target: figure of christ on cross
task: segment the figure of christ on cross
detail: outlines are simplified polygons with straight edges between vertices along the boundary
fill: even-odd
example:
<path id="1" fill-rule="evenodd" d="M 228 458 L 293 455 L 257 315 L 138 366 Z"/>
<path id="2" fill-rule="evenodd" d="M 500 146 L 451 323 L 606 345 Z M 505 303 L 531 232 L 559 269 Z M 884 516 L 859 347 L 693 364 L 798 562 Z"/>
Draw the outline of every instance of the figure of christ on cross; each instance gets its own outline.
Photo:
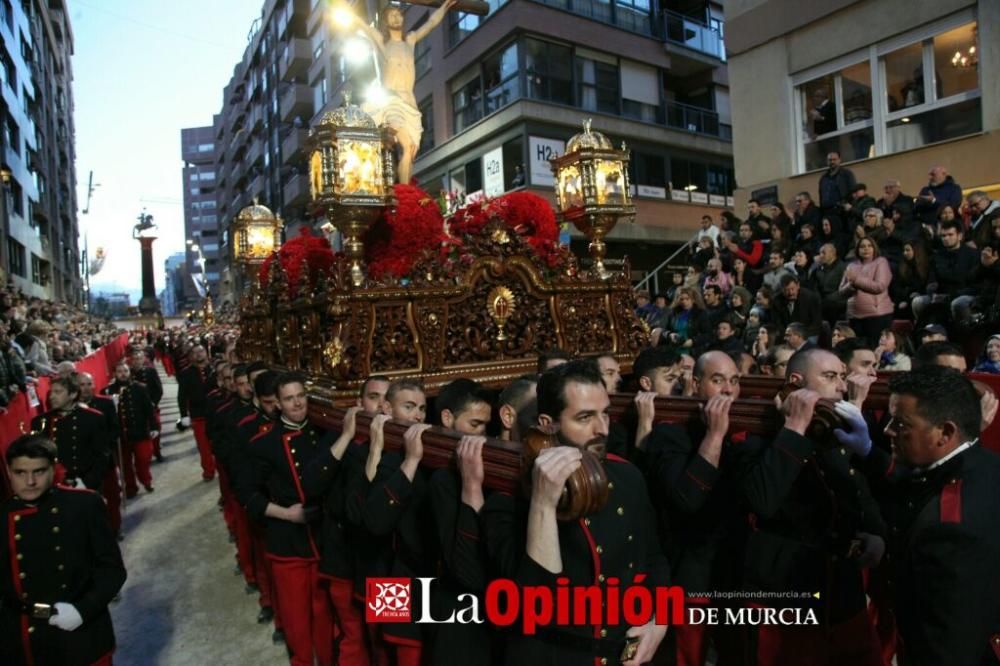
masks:
<path id="1" fill-rule="evenodd" d="M 384 33 L 374 29 L 352 13 L 351 27 L 359 28 L 378 49 L 380 55 L 382 84 L 387 94 L 387 99 L 382 103 L 366 102 L 362 107 L 379 125 L 386 124 L 396 131 L 396 142 L 400 145 L 402 153 L 398 166 L 399 183 L 409 183 L 413 164 L 419 146 L 422 133 L 421 116 L 414 96 L 415 68 L 414 48 L 416 43 L 425 37 L 441 22 L 448 11 L 456 5 L 456 0 L 445 0 L 442 5 L 431 14 L 422 26 L 403 35 L 404 17 L 402 10 L 396 6 L 388 6 L 383 13 Z"/>

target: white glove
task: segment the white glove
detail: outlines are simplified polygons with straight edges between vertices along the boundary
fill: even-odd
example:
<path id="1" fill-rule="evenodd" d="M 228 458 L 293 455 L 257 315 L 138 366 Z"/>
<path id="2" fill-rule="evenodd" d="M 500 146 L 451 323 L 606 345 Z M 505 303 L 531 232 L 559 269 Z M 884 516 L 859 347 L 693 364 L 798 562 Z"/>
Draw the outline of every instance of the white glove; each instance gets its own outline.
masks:
<path id="1" fill-rule="evenodd" d="M 191 418 L 186 416 L 181 418 L 181 425 L 186 428 L 191 426 Z"/>
<path id="2" fill-rule="evenodd" d="M 154 431 L 150 431 L 149 436 L 150 439 L 156 439 L 159 435 L 159 431 L 153 430 Z"/>
<path id="3" fill-rule="evenodd" d="M 71 604 L 59 602 L 54 604 L 54 608 L 56 613 L 49 618 L 49 624 L 57 627 L 65 631 L 73 631 L 78 628 L 83 624 L 83 620 L 77 609 Z"/>
<path id="4" fill-rule="evenodd" d="M 87 487 L 83 481 L 82 478 L 78 477 L 75 480 L 75 487 L 79 489 L 87 489 Z"/>
<path id="5" fill-rule="evenodd" d="M 835 408 L 836 413 L 850 426 L 850 432 L 840 429 L 835 429 L 834 434 L 840 443 L 862 458 L 866 457 L 870 452 L 872 444 L 867 424 L 859 407 L 849 402 L 843 400 L 836 403 Z"/>

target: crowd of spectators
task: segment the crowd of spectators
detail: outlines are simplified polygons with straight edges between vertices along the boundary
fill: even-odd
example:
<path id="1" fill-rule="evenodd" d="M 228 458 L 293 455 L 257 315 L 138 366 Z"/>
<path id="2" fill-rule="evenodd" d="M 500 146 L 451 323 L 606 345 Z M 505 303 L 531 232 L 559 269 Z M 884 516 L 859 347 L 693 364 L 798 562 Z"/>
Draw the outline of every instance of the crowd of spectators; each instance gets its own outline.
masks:
<path id="1" fill-rule="evenodd" d="M 705 215 L 693 244 L 687 273 L 674 272 L 671 286 L 661 295 L 637 291 L 637 314 L 649 324 L 654 344 L 672 346 L 696 358 L 704 351 L 719 349 L 738 356 L 746 353 L 758 368 L 774 368 L 786 348 L 788 354 L 805 346 L 829 346 L 842 337 L 858 337 L 877 353 L 880 370 L 909 370 L 909 358 L 922 333 L 939 329 L 954 341 L 964 341 L 1000 329 L 1000 201 L 993 201 L 987 192 L 973 191 L 966 195 L 943 166 L 930 168 L 928 182 L 914 195 L 905 194 L 899 180 L 886 180 L 882 197 L 877 200 L 832 151 L 828 156 L 828 169 L 820 176 L 818 204 L 809 192 L 799 192 L 788 211 L 780 202 L 767 206 L 751 198 L 743 221 L 728 211 L 717 220 Z M 993 336 L 982 349 L 978 364 L 986 372 L 1000 370 L 1000 338 Z"/>
<path id="2" fill-rule="evenodd" d="M 4 408 L 17 393 L 26 391 L 35 378 L 55 375 L 60 363 L 77 361 L 110 342 L 122 332 L 109 320 L 96 318 L 69 304 L 27 296 L 11 285 L 0 289 L 0 408 Z"/>

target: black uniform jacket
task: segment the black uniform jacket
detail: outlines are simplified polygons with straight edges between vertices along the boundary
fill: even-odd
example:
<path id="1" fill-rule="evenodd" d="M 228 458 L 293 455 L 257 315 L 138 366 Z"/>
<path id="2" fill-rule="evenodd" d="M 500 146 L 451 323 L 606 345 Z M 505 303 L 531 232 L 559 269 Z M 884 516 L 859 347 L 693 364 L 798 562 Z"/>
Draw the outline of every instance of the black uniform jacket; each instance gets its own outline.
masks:
<path id="1" fill-rule="evenodd" d="M 357 559 L 356 548 L 366 537 L 365 530 L 347 520 L 345 510 L 347 481 L 352 475 L 363 474 L 368 449 L 364 440 L 355 439 L 346 448 L 341 459 L 337 460 L 329 449 L 318 455 L 303 473 L 303 486 L 309 499 L 323 505 L 323 521 L 321 543 L 320 573 L 325 576 L 349 580 L 354 584 L 359 563 Z"/>
<path id="2" fill-rule="evenodd" d="M 555 589 L 558 577 L 568 577 L 570 586 L 599 586 L 606 589 L 608 579 L 617 579 L 620 593 L 632 584 L 637 574 L 645 574 L 646 578 L 637 584 L 651 588 L 670 585 L 670 568 L 657 536 L 655 515 L 642 474 L 637 467 L 610 453 L 604 466 L 610 483 L 609 499 L 601 510 L 577 521 L 561 521 L 558 526 L 563 571 L 557 574 L 548 571 L 526 554 L 527 501 L 521 496 L 514 497 L 497 492 L 489 497 L 482 511 L 490 566 L 500 576 L 513 579 L 520 585 L 546 586 Z M 610 663 L 618 663 L 629 627 L 622 620 L 618 624 L 539 628 L 534 636 L 522 635 L 512 630 L 506 645 L 505 663 L 531 666 L 592 664 L 595 658 L 605 658 Z"/>
<path id="3" fill-rule="evenodd" d="M 974 666 L 1000 663 L 1000 579 L 996 572 L 1000 554 L 1000 455 L 975 445 L 933 469 L 919 472 L 894 464 L 889 453 L 874 449 L 869 457 L 869 470 L 888 483 L 883 510 L 889 527 L 888 551 L 886 556 L 894 607 L 908 665 L 927 666 Z"/>
<path id="4" fill-rule="evenodd" d="M 66 414 L 52 410 L 34 418 L 31 425 L 32 431 L 46 435 L 56 443 L 58 452 L 58 462 L 66 469 L 66 478 L 81 478 L 87 488 L 95 489 L 100 487 L 107 469 L 111 462 L 110 446 L 111 441 L 105 426 L 105 417 L 101 412 L 82 404 L 78 404 Z"/>
<path id="5" fill-rule="evenodd" d="M 253 471 L 253 493 L 247 504 L 248 514 L 263 522 L 266 530 L 265 545 L 268 555 L 275 559 L 294 559 L 319 560 L 319 532 L 321 515 L 317 511 L 311 523 L 301 524 L 265 516 L 268 502 L 284 507 L 301 504 L 307 508 L 318 508 L 317 503 L 309 501 L 302 486 L 302 474 L 311 462 L 330 446 L 324 432 L 307 422 L 301 429 L 293 428 L 279 420 L 272 428 L 260 433 L 251 440 L 248 447 Z"/>
<path id="6" fill-rule="evenodd" d="M 645 470 L 660 523 L 660 539 L 671 566 L 675 584 L 683 586 L 688 594 L 709 591 L 738 590 L 741 583 L 742 560 L 748 529 L 748 512 L 746 502 L 742 500 L 739 482 L 739 448 L 747 448 L 747 433 L 737 433 L 724 440 L 717 468 L 699 454 L 698 450 L 706 433 L 706 426 L 698 420 L 684 425 L 661 424 L 653 429 L 646 447 Z"/>
<path id="7" fill-rule="evenodd" d="M 114 650 L 115 640 L 108 605 L 126 580 L 126 571 L 101 498 L 92 491 L 71 489 L 55 486 L 32 505 L 16 497 L 4 502 L 0 516 L 2 535 L 0 542 L 0 663 L 15 666 L 32 663 L 38 666 L 82 666 L 91 664 Z M 48 624 L 48 620 L 34 619 L 23 610 L 37 603 L 52 605 L 57 602 L 70 603 L 80 613 L 84 624 L 70 633 Z"/>
<path id="8" fill-rule="evenodd" d="M 254 486 L 255 480 L 253 460 L 250 454 L 250 442 L 257 435 L 268 430 L 274 426 L 274 421 L 255 407 L 252 413 L 245 416 L 238 421 L 232 434 L 231 443 L 226 462 L 230 473 L 230 483 L 234 494 L 240 505 L 246 509 L 257 490 Z M 261 523 L 261 519 L 251 516 L 248 511 L 248 516 Z"/>
<path id="9" fill-rule="evenodd" d="M 388 572 L 390 576 L 412 578 L 434 576 L 436 559 L 436 536 L 426 500 L 429 471 L 420 466 L 411 482 L 400 468 L 405 456 L 401 451 L 383 452 L 374 480 L 369 484 L 362 468 L 361 474 L 354 477 L 347 498 L 356 519 L 360 519 L 367 532 L 378 539 L 391 539 L 391 559 Z M 385 625 L 384 632 L 387 641 L 413 644 L 426 639 L 419 624 L 391 623 Z M 421 608 L 420 588 L 414 583 L 411 587 L 412 608 Z M 371 564 L 380 569 L 385 561 L 381 559 Z"/>
<path id="10" fill-rule="evenodd" d="M 181 417 L 204 418 L 208 415 L 208 393 L 217 386 L 214 374 L 209 366 L 201 368 L 191 365 L 181 371 L 178 375 L 178 392 L 177 399 Z"/>
<path id="11" fill-rule="evenodd" d="M 808 438 L 784 427 L 769 444 L 758 438 L 748 438 L 740 455 L 743 467 L 740 473 L 742 490 L 751 510 L 751 531 L 747 543 L 743 585 L 750 590 L 810 593 L 820 593 L 819 604 L 810 596 L 803 602 L 815 609 L 821 622 L 837 623 L 851 618 L 866 607 L 861 570 L 850 556 L 853 541 L 861 531 L 884 537 L 885 527 L 863 473 L 855 471 L 849 451 L 843 447 L 821 447 Z"/>
<path id="12" fill-rule="evenodd" d="M 148 439 L 151 432 L 158 428 L 155 417 L 155 408 L 144 385 L 134 382 L 120 387 L 118 406 L 119 421 L 123 443 L 134 443 Z"/>
<path id="13" fill-rule="evenodd" d="M 163 394 L 162 382 L 156 369 L 151 366 L 145 366 L 137 370 L 133 370 L 131 374 L 132 380 L 141 384 L 145 387 L 154 406 L 158 406 Z"/>
<path id="14" fill-rule="evenodd" d="M 84 404 L 102 413 L 105 418 L 105 424 L 106 430 L 109 436 L 109 445 L 113 458 L 117 464 L 117 448 L 116 444 L 119 436 L 119 429 L 117 408 L 112 398 L 108 396 L 95 394 L 93 398 L 88 402 Z"/>

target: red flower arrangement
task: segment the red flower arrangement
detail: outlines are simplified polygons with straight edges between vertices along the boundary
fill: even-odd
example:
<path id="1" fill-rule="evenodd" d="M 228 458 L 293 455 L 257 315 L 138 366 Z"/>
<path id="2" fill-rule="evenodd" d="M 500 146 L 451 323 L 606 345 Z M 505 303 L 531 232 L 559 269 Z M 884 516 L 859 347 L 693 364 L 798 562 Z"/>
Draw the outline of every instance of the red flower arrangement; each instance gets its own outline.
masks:
<path id="1" fill-rule="evenodd" d="M 369 276 L 377 280 L 387 276 L 401 279 L 409 274 L 415 262 L 426 252 L 436 250 L 447 238 L 444 231 L 444 222 L 435 199 L 417 186 L 406 184 L 396 184 L 394 188 L 397 204 L 395 211 L 385 213 L 368 231 L 365 237 L 366 259 Z"/>
<path id="2" fill-rule="evenodd" d="M 499 220 L 525 240 L 542 260 L 551 268 L 557 267 L 563 260 L 563 255 L 558 244 L 559 230 L 554 211 L 548 201 L 538 195 L 524 191 L 515 191 L 492 200 L 475 202 L 455 212 L 449 221 L 449 230 L 452 236 L 459 239 L 465 236 L 478 234 L 491 220 Z"/>
<path id="3" fill-rule="evenodd" d="M 302 280 L 302 270 L 304 263 L 308 268 L 310 281 L 314 281 L 322 273 L 328 272 L 333 264 L 335 257 L 329 242 L 326 238 L 313 235 L 310 227 L 302 226 L 298 237 L 285 242 L 278 251 L 277 255 L 287 279 L 290 297 L 294 297 L 297 293 Z M 260 284 L 264 286 L 275 255 L 271 254 L 262 265 L 258 277 Z"/>

